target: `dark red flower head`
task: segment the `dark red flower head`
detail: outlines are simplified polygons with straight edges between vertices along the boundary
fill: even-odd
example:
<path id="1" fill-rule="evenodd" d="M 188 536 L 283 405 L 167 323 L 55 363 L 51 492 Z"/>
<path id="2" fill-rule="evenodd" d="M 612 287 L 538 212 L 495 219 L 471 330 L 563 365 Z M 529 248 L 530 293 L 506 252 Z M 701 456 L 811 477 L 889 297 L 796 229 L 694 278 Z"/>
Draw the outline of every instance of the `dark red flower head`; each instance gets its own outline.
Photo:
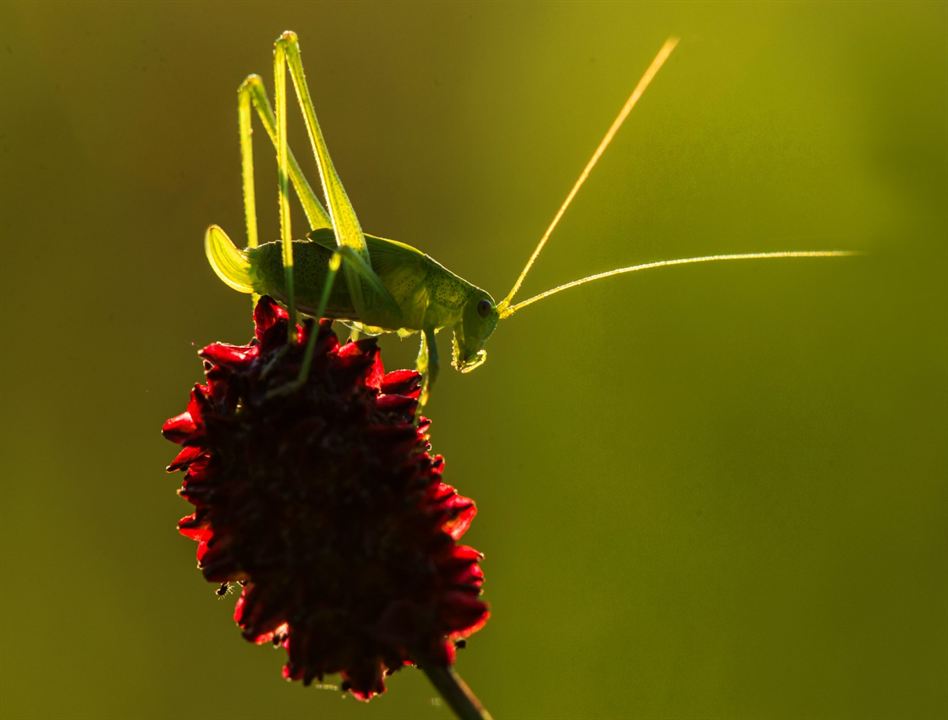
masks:
<path id="1" fill-rule="evenodd" d="M 308 682 L 341 672 L 346 687 L 362 700 L 384 691 L 383 676 L 409 663 L 452 664 L 455 641 L 476 631 L 488 620 L 488 608 L 479 597 L 483 578 L 477 550 L 456 543 L 475 517 L 475 504 L 441 481 L 444 459 L 429 454 L 428 419 L 416 417 L 421 376 L 406 369 L 385 374 L 374 339 L 340 344 L 327 323 L 300 328 L 298 342 L 287 342 L 287 312 L 265 296 L 255 308 L 256 338 L 244 347 L 215 343 L 202 349 L 207 382 L 194 388 L 187 411 L 163 424 L 164 436 L 184 447 L 168 468 L 186 471 L 180 494 L 195 506 L 195 512 L 179 521 L 180 532 L 198 542 L 198 564 L 208 581 L 243 585 L 234 616 L 248 641 L 281 645 L 289 652 L 284 677 Z M 308 333 L 318 331 L 312 368 L 304 383 L 296 385 Z"/>

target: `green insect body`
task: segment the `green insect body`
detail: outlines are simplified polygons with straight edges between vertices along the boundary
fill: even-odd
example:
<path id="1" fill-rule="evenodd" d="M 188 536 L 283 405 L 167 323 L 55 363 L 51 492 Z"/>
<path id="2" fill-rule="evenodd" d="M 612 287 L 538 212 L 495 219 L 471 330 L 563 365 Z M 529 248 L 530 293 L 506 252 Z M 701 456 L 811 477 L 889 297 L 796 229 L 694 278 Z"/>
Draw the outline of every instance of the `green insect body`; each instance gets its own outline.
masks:
<path id="1" fill-rule="evenodd" d="M 619 268 L 577 279 L 515 303 L 514 297 L 558 223 L 612 139 L 678 42 L 675 38 L 667 40 L 644 73 L 564 200 L 508 294 L 498 304 L 487 292 L 456 275 L 428 255 L 407 244 L 365 234 L 332 163 L 307 86 L 296 35 L 286 31 L 274 45 L 275 108 L 271 108 L 261 78 L 250 75 L 238 89 L 238 114 L 245 216 L 248 240 L 247 249 L 239 250 L 220 227 L 211 225 L 205 236 L 205 252 L 215 273 L 228 285 L 239 292 L 271 295 L 286 304 L 292 318 L 298 310 L 311 316 L 338 319 L 365 333 L 422 334 L 417 366 L 425 378 L 424 398 L 439 369 L 435 332 L 448 328 L 453 334 L 453 367 L 464 373 L 474 369 L 486 360 L 485 344 L 500 321 L 531 304 L 568 289 L 617 275 L 676 265 L 733 260 L 830 257 L 856 254 L 834 250 L 723 254 L 665 260 Z M 277 154 L 280 241 L 258 245 L 251 130 L 251 109 L 255 110 Z M 302 112 L 326 202 L 324 209 L 288 146 L 286 132 L 287 68 Z M 311 227 L 305 240 L 293 239 L 289 202 L 291 184 Z M 343 267 L 344 282 L 335 282 L 338 268 Z"/>
<path id="2" fill-rule="evenodd" d="M 322 291 L 328 279 L 330 259 L 338 247 L 332 230 L 322 229 L 311 232 L 307 241 L 293 241 L 296 307 L 303 313 L 341 320 L 369 334 L 395 332 L 403 337 L 419 332 L 433 333 L 442 328 L 452 329 L 454 336 L 453 366 L 463 373 L 477 367 L 484 359 L 483 345 L 500 319 L 494 301 L 489 294 L 453 273 L 429 256 L 410 245 L 365 234 L 372 269 L 388 297 L 387 301 L 369 302 L 359 311 L 346 284 L 333 283 L 325 307 L 319 312 Z M 270 242 L 241 251 L 234 246 L 217 248 L 211 263 L 231 287 L 241 291 L 270 295 L 282 302 L 288 301 L 281 242 Z M 227 252 L 227 262 L 219 258 L 221 252 Z"/>

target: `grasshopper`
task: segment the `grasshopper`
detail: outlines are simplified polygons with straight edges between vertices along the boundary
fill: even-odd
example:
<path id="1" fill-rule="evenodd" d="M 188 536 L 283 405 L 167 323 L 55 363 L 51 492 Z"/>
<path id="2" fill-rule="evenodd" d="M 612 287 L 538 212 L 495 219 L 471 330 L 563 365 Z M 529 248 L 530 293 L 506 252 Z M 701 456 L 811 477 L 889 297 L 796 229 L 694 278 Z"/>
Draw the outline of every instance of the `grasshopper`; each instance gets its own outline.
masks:
<path id="1" fill-rule="evenodd" d="M 421 335 L 417 366 L 425 379 L 425 393 L 437 377 L 440 363 L 435 335 L 441 329 L 452 330 L 452 367 L 465 374 L 481 365 L 486 359 L 485 344 L 501 320 L 538 301 L 565 290 L 616 275 L 676 265 L 735 260 L 836 257 L 857 254 L 839 250 L 791 251 L 712 255 L 664 260 L 614 269 L 574 280 L 519 302 L 513 301 L 522 283 L 582 185 L 641 96 L 675 48 L 678 39 L 668 39 L 651 62 L 562 203 L 508 294 L 499 303 L 487 292 L 460 277 L 414 246 L 364 233 L 329 155 L 305 78 L 297 35 L 287 30 L 274 45 L 275 110 L 271 107 L 261 78 L 251 74 L 238 89 L 238 116 L 244 205 L 248 246 L 240 251 L 217 224 L 208 228 L 205 237 L 205 253 L 216 274 L 231 288 L 244 293 L 272 295 L 286 304 L 292 319 L 298 311 L 315 318 L 326 317 L 341 320 L 358 332 L 373 334 L 397 332 L 402 337 L 417 333 Z M 277 154 L 280 241 L 258 244 L 251 134 L 252 107 L 272 142 Z M 320 202 L 288 146 L 286 132 L 288 67 L 316 163 L 328 211 Z M 292 240 L 288 185 L 292 184 L 311 228 L 306 240 Z M 340 266 L 344 272 L 345 284 L 333 282 Z"/>

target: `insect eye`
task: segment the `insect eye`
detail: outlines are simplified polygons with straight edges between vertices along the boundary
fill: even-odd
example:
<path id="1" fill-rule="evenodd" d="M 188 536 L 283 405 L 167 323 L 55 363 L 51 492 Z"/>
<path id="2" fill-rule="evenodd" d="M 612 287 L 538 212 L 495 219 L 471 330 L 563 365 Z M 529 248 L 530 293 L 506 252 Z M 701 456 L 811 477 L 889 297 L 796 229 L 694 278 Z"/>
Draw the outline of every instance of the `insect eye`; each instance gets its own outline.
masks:
<path id="1" fill-rule="evenodd" d="M 492 308 L 490 301 L 486 299 L 482 299 L 478 302 L 476 310 L 480 317 L 485 318 L 489 315 Z"/>

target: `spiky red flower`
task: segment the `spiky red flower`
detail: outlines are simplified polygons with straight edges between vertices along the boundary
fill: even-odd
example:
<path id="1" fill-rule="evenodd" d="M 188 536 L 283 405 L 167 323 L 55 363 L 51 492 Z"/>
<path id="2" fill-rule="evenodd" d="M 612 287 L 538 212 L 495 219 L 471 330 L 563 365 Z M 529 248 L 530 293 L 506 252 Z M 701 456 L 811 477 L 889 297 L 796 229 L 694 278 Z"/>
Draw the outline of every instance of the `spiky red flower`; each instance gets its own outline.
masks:
<path id="1" fill-rule="evenodd" d="M 234 616 L 248 641 L 281 645 L 289 652 L 283 676 L 308 682 L 341 672 L 345 687 L 362 700 L 384 691 L 383 676 L 409 663 L 451 665 L 455 641 L 476 631 L 488 620 L 488 608 L 479 597 L 483 578 L 478 551 L 456 543 L 476 515 L 475 504 L 442 482 L 443 458 L 429 454 L 428 419 L 416 417 L 421 376 L 406 369 L 385 374 L 374 339 L 339 344 L 328 323 L 319 324 L 311 372 L 303 384 L 296 384 L 311 324 L 299 329 L 299 341 L 287 342 L 287 312 L 265 296 L 254 311 L 256 338 L 245 347 L 215 343 L 202 349 L 207 381 L 194 387 L 187 411 L 163 424 L 164 437 L 184 446 L 168 469 L 186 471 L 180 494 L 195 506 L 195 512 L 178 522 L 181 534 L 198 541 L 197 560 L 207 581 L 243 585 Z"/>

